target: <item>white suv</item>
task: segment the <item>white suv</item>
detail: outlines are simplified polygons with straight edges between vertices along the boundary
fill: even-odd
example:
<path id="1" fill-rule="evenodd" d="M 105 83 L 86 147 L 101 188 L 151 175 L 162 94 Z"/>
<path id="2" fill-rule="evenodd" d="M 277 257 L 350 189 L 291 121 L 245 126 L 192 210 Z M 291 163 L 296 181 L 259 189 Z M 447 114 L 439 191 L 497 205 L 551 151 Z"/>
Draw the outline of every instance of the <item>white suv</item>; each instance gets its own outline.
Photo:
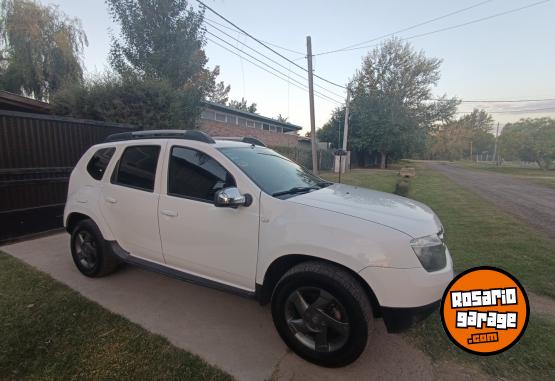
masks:
<path id="1" fill-rule="evenodd" d="M 311 362 L 330 367 L 343 366 L 355 360 L 364 350 L 376 316 L 382 316 L 389 331 L 397 333 L 437 308 L 443 292 L 453 275 L 451 258 L 443 240 L 443 228 L 435 214 L 425 205 L 403 197 L 361 188 L 327 182 L 253 139 L 240 141 L 213 139 L 200 131 L 144 131 L 112 135 L 103 143 L 90 148 L 79 161 L 71 175 L 64 217 L 66 230 L 71 233 L 71 252 L 77 268 L 86 276 L 95 277 L 109 274 L 121 263 L 140 265 L 181 279 L 254 298 L 265 304 L 271 302 L 273 319 L 280 335 L 293 351 Z"/>

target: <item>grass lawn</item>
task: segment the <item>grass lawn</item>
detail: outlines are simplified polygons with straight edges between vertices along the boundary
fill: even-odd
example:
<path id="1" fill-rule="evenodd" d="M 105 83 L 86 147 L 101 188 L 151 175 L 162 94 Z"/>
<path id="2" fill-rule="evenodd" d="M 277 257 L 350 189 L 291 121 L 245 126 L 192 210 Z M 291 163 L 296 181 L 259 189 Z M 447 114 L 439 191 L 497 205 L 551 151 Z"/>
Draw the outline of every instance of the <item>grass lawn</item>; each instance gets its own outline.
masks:
<path id="1" fill-rule="evenodd" d="M 44 274 L 0 251 L 0 380 L 39 380 L 96 379 L 131 380 L 175 379 L 186 380 L 232 380 L 230 376 L 216 368 L 209 365 L 199 358 L 170 344 L 166 339 L 151 333 L 120 316 L 106 310 Z"/>
<path id="2" fill-rule="evenodd" d="M 447 242 L 453 257 L 456 272 L 479 265 L 491 265 L 503 268 L 517 276 L 528 290 L 555 298 L 555 277 L 552 272 L 555 267 L 555 249 L 554 244 L 523 223 L 470 192 L 463 190 L 445 177 L 418 164 L 414 164 L 417 168 L 417 177 L 412 181 L 409 197 L 421 201 L 433 208 L 445 226 Z M 555 346 L 555 321 L 554 317 L 532 314 L 526 334 L 516 346 L 503 354 L 487 357 L 469 355 L 456 347 L 448 340 L 441 325 L 437 312 L 406 335 L 436 361 L 454 360 L 466 365 L 477 366 L 489 374 L 512 379 L 555 379 L 555 357 L 553 353 Z M 346 183 L 391 192 L 398 178 L 396 171 L 355 170 L 341 178 Z M 330 180 L 337 181 L 336 175 L 327 173 L 322 176 Z"/>

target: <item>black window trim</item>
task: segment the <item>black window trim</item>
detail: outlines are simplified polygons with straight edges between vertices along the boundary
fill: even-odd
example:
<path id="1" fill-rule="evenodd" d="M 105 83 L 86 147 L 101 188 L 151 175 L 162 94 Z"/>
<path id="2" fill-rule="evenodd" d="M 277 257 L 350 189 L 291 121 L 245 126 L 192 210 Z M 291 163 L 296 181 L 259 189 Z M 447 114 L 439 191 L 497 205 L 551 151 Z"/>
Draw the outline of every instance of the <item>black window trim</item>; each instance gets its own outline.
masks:
<path id="1" fill-rule="evenodd" d="M 111 184 L 123 187 L 128 188 L 139 190 L 144 192 L 153 193 L 156 186 L 156 179 L 158 171 L 159 162 L 162 150 L 162 146 L 159 144 L 137 144 L 133 145 L 128 145 L 124 146 L 123 150 L 119 156 L 118 160 L 112 171 L 110 178 L 110 182 Z M 154 180 L 153 188 L 152 190 L 130 185 L 126 184 L 122 184 L 116 181 L 115 182 L 116 173 L 118 173 L 121 161 L 122 158 L 128 148 L 137 147 L 153 147 L 159 147 L 156 169 Z"/>
<path id="2" fill-rule="evenodd" d="M 180 145 L 172 145 L 170 148 L 168 158 L 168 163 L 166 173 L 166 195 L 168 196 L 185 199 L 206 203 L 214 205 L 214 200 L 208 200 L 201 198 L 187 196 L 169 192 L 170 170 L 171 160 L 174 148 L 182 148 L 191 150 L 199 152 L 209 157 L 221 166 L 224 170 L 228 172 L 233 179 L 233 181 L 237 187 L 237 182 L 235 178 L 231 172 L 219 161 L 207 153 L 198 149 L 191 147 Z"/>
<path id="3" fill-rule="evenodd" d="M 105 147 L 97 149 L 89 159 L 87 162 L 85 169 L 91 179 L 95 181 L 100 182 L 105 178 L 106 172 L 108 172 L 108 170 L 116 152 L 116 147 L 112 146 L 108 146 L 110 147 Z M 99 179 L 94 178 L 89 171 L 89 165 L 91 161 L 98 152 L 102 151 L 105 150 L 112 150 L 112 153 L 104 171 Z"/>

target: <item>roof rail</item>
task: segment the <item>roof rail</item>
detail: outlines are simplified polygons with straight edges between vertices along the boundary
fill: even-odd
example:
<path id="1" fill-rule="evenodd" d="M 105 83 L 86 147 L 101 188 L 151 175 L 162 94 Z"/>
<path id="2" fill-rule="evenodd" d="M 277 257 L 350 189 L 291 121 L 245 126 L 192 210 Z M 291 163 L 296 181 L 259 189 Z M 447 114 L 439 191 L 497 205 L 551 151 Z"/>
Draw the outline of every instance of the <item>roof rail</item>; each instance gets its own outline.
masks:
<path id="1" fill-rule="evenodd" d="M 251 137 L 247 136 L 245 137 L 213 137 L 213 139 L 218 140 L 236 141 L 250 144 L 263 147 L 267 147 L 266 146 L 263 142 L 258 139 L 254 137 Z"/>
<path id="2" fill-rule="evenodd" d="M 212 144 L 216 142 L 207 134 L 201 131 L 195 130 L 145 130 L 147 131 L 142 131 L 118 133 L 110 135 L 105 139 L 105 142 L 112 142 L 142 139 L 178 139 L 193 140 Z"/>

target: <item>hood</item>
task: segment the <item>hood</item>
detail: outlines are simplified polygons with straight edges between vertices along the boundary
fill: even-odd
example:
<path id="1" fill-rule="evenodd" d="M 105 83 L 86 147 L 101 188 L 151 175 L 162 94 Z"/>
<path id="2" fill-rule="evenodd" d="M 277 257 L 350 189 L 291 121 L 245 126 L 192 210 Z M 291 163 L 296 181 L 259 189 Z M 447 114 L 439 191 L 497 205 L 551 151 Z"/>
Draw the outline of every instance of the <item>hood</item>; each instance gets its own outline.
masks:
<path id="1" fill-rule="evenodd" d="M 341 184 L 334 184 L 328 187 L 308 193 L 289 198 L 287 201 L 340 213 L 383 225 L 403 232 L 415 238 L 430 235 L 438 234 L 442 227 L 441 223 L 433 211 L 424 204 L 407 198 L 383 192 Z"/>

